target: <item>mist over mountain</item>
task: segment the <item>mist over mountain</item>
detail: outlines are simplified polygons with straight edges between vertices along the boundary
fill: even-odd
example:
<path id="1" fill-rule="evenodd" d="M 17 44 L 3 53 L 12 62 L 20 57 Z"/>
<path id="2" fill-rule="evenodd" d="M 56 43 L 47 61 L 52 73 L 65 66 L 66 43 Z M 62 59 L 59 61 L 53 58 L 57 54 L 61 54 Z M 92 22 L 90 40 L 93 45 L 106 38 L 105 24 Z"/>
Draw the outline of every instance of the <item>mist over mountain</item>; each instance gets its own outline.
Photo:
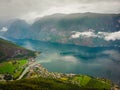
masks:
<path id="1" fill-rule="evenodd" d="M 3 36 L 5 37 L 17 39 L 31 39 L 43 41 L 57 42 L 62 43 L 72 44 L 90 46 L 105 46 L 110 45 L 114 43 L 117 45 L 119 41 L 120 37 L 116 37 L 119 35 L 120 25 L 120 14 L 105 14 L 89 13 L 85 13 L 67 14 L 62 14 L 58 13 L 52 15 L 46 16 L 37 20 L 31 25 L 27 24 L 24 20 L 18 20 L 14 22 L 9 26 L 8 31 L 5 32 Z"/>
<path id="2" fill-rule="evenodd" d="M 8 37 L 21 38 L 19 37 L 24 38 L 28 36 L 26 35 L 30 33 L 29 32 L 30 25 L 28 24 L 23 20 L 17 20 L 13 22 L 9 27 L 7 33 L 6 31 L 4 35 L 6 36 L 4 37 Z"/>
<path id="3" fill-rule="evenodd" d="M 120 0 L 52 0 L 50 3 L 50 0 L 0 0 L 0 90 L 42 90 L 103 90 L 120 90 Z"/>

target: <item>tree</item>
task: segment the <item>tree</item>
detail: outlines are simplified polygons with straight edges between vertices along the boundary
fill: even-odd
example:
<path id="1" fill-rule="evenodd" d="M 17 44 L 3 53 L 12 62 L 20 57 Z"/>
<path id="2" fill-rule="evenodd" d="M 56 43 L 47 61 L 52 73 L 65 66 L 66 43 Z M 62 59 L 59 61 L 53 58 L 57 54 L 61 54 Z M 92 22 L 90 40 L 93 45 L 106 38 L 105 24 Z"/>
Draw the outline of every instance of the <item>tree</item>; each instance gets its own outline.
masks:
<path id="1" fill-rule="evenodd" d="M 4 81 L 5 79 L 8 83 L 8 81 L 13 79 L 13 76 L 10 74 L 5 74 L 3 78 L 4 78 Z"/>

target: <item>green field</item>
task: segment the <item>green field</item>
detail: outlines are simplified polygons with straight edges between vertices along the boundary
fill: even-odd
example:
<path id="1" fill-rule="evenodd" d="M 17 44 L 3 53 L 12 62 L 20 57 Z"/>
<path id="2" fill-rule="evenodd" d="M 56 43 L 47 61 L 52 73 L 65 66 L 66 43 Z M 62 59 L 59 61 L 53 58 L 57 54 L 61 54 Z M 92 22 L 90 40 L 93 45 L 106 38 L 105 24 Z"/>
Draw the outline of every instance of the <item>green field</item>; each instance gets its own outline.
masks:
<path id="1" fill-rule="evenodd" d="M 85 75 L 79 75 L 74 77 L 73 76 L 72 80 L 78 82 L 78 84 L 82 87 L 96 88 L 100 89 L 104 89 L 105 88 L 106 89 L 110 89 L 111 85 L 112 84 L 107 81 L 101 80 L 103 79 L 98 79 Z"/>
<path id="2" fill-rule="evenodd" d="M 44 78 L 41 77 L 37 78 L 27 79 L 23 79 L 15 81 L 10 82 L 0 83 L 0 89 L 5 90 L 110 90 L 110 86 L 111 88 L 110 84 L 108 88 L 107 85 L 106 87 L 107 83 L 102 83 L 102 81 L 97 81 L 95 78 L 95 81 L 92 77 L 90 80 L 89 76 L 87 76 L 83 77 L 85 76 L 80 77 L 82 76 L 77 76 L 76 78 L 76 76 L 71 80 L 76 81 L 78 78 L 81 81 L 82 80 L 82 84 L 84 84 L 84 87 L 77 84 L 71 83 L 69 80 L 69 78 L 62 78 L 59 80 L 60 79 Z M 86 81 L 83 82 L 83 80 L 84 80 Z M 87 80 L 87 84 L 86 82 Z"/>
<path id="3" fill-rule="evenodd" d="M 26 65 L 28 61 L 29 60 L 10 60 L 12 61 L 4 62 L 0 63 L 0 74 L 4 74 L 8 73 L 13 75 L 14 78 L 17 78 L 21 73 Z"/>
<path id="4" fill-rule="evenodd" d="M 78 80 L 79 81 L 81 86 L 85 86 L 91 79 L 92 78 L 85 75 L 83 76 L 78 76 L 74 78 L 74 80 Z"/>

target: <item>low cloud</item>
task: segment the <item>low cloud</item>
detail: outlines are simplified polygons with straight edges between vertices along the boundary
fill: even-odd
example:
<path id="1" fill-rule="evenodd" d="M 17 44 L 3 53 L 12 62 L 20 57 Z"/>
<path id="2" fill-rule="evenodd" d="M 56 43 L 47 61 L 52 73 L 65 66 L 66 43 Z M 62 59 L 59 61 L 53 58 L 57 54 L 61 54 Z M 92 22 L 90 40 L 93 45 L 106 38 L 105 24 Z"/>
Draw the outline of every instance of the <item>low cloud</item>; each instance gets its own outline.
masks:
<path id="1" fill-rule="evenodd" d="M 91 31 L 86 31 L 84 32 L 73 32 L 74 34 L 70 37 L 73 38 L 79 38 L 81 36 L 86 37 L 90 38 L 88 37 L 96 37 L 95 33 Z"/>
<path id="2" fill-rule="evenodd" d="M 104 13 L 120 13 L 120 0 L 52 0 L 52 2 L 49 1 L 51 0 L 28 0 L 30 1 L 26 0 L 0 0 L 0 20 L 7 20 L 17 18 L 22 18 L 29 22 L 33 22 L 35 18 L 42 16 L 48 15 L 56 13 L 68 13 L 66 14 L 73 13 L 82 13 L 87 12 Z M 31 17 L 32 15 L 32 19 Z M 103 7 L 100 7 L 101 6 Z"/>
<path id="3" fill-rule="evenodd" d="M 27 42 L 25 42 L 23 46 L 24 47 L 30 50 L 33 50 L 34 52 L 33 45 L 32 47 L 31 43 Z"/>
<path id="4" fill-rule="evenodd" d="M 65 73 L 74 73 L 87 74 L 99 77 L 105 77 L 113 80 L 116 81 L 119 77 L 118 72 L 119 74 L 120 70 L 119 67 L 120 63 L 116 63 L 119 62 L 119 58 L 120 54 L 118 51 L 114 50 L 106 50 L 98 53 L 99 54 L 106 55 L 106 57 L 102 56 L 98 56 L 92 59 L 87 60 L 85 59 L 80 58 L 70 55 L 62 55 L 58 53 L 52 53 L 46 54 L 46 57 L 42 57 L 43 55 L 41 54 L 37 59 L 38 62 L 40 63 L 50 71 L 60 72 Z M 84 51 L 83 53 L 85 53 Z M 90 53 L 89 54 L 90 56 Z M 86 54 L 85 55 L 86 57 Z"/>
<path id="5" fill-rule="evenodd" d="M 73 56 L 69 55 L 65 56 L 61 56 L 61 55 L 57 53 L 53 53 L 48 55 L 48 59 L 46 58 L 45 60 L 41 60 L 40 63 L 47 63 L 55 61 L 65 62 L 74 63 L 72 64 L 77 64 L 78 62 L 78 60 Z M 40 54 L 40 56 L 41 56 L 41 55 Z M 53 56 L 54 56 L 54 57 L 53 58 Z"/>
<path id="6" fill-rule="evenodd" d="M 108 32 L 108 36 L 107 34 L 104 39 L 108 41 L 113 40 L 113 41 L 118 40 L 120 40 L 120 31 L 117 32 L 109 33 Z"/>
<path id="7" fill-rule="evenodd" d="M 0 32 L 4 32 L 8 31 L 8 28 L 4 27 L 2 27 L 2 30 L 1 28 Z"/>
<path id="8" fill-rule="evenodd" d="M 116 61 L 119 62 L 120 62 L 120 53 L 118 51 L 112 50 L 107 50 L 102 53 L 110 56 L 109 57 L 115 61 L 116 63 Z"/>
<path id="9" fill-rule="evenodd" d="M 66 73 L 69 72 L 69 73 L 75 71 L 77 66 L 79 62 L 77 58 L 71 55 L 67 55 L 65 56 L 58 54 L 60 53 L 52 52 L 54 53 L 49 54 L 51 53 L 47 54 L 46 55 L 45 53 L 41 54 L 40 56 L 35 59 L 45 67 L 49 69 L 49 71 L 62 72 Z M 44 56 L 43 54 L 45 54 L 45 55 L 46 56 L 48 57 L 45 57 Z"/>
<path id="10" fill-rule="evenodd" d="M 72 34 L 70 38 L 74 39 L 82 37 L 87 38 L 93 37 L 94 38 L 102 38 L 107 41 L 109 41 L 112 40 L 110 41 L 120 40 L 120 31 L 114 32 L 99 32 L 95 33 L 94 31 L 90 31 L 80 32 L 72 31 Z"/>

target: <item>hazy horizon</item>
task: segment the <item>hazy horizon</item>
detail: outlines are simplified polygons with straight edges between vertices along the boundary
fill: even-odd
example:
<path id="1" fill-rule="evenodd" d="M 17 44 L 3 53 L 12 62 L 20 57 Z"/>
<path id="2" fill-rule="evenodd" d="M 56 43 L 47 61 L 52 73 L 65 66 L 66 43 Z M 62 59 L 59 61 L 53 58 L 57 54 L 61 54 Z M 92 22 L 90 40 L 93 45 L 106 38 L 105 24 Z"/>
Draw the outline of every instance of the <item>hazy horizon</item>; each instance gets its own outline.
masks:
<path id="1" fill-rule="evenodd" d="M 48 0 L 29 0 L 29 3 L 28 0 L 0 0 L 0 12 L 1 12 L 0 16 L 0 20 L 3 21 L 11 20 L 12 19 L 17 18 L 25 20 L 30 23 L 34 22 L 35 19 L 39 17 L 43 17 L 44 16 L 53 14 L 58 13 L 70 14 L 73 13 L 83 13 L 87 12 L 100 13 L 111 13 L 116 14 L 120 13 L 120 0 L 89 0 L 63 0 L 65 1 L 57 0 L 52 0 L 52 2 L 51 2 Z"/>

